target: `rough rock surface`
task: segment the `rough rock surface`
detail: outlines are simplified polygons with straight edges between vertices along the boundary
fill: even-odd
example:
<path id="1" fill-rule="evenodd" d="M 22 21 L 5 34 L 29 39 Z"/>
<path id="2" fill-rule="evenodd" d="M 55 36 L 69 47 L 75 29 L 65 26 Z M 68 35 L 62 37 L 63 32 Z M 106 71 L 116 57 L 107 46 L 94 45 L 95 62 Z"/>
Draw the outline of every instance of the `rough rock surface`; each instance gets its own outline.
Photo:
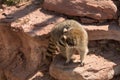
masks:
<path id="1" fill-rule="evenodd" d="M 38 69 L 38 67 L 41 63 L 42 56 L 41 56 L 42 54 L 40 48 L 41 50 L 41 44 L 38 44 L 34 39 L 30 37 L 26 34 L 24 32 L 18 31 L 11 31 L 13 30 L 9 27 L 11 26 L 6 26 L 0 25 L 0 68 L 4 70 L 5 72 L 6 77 L 7 77 L 11 80 L 26 80 L 26 76 L 27 77 L 33 73 Z"/>
<path id="2" fill-rule="evenodd" d="M 58 17 L 52 13 L 47 14 L 46 11 L 40 11 L 39 7 L 38 6 L 40 5 L 28 4 L 30 5 L 20 7 L 19 9 L 14 6 L 12 7 L 5 7 L 0 13 L 0 74 L 4 74 L 2 75 L 8 78 L 6 79 L 13 80 L 25 80 L 32 76 L 32 75 L 36 73 L 36 72 L 42 64 L 44 64 L 42 60 L 43 60 L 43 55 L 42 50 L 44 50 L 47 45 L 48 39 L 46 35 L 45 34 L 49 33 L 50 30 L 53 26 L 53 24 L 65 19 L 61 18 L 63 17 Z M 3 23 L 5 22 L 11 22 L 11 25 L 6 25 L 9 23 Z M 2 15 L 4 14 L 8 15 L 6 16 Z M 11 16 L 11 18 L 8 18 L 8 16 Z M 2 69 L 3 71 L 3 72 L 1 71 Z M 38 36 L 41 35 L 40 37 Z M 47 26 L 47 30 L 46 28 Z M 1 79 L 1 75 L 0 77 Z"/>
<path id="3" fill-rule="evenodd" d="M 46 9 L 54 11 L 68 15 L 73 16 L 80 16 L 84 17 L 83 16 L 99 20 L 107 19 L 111 19 L 115 18 L 116 12 L 117 12 L 117 8 L 113 2 L 112 0 L 44 0 L 43 8 L 44 7 Z"/>
<path id="4" fill-rule="evenodd" d="M 79 63 L 78 59 L 79 59 L 77 55 L 76 58 L 77 60 L 74 61 L 74 63 L 70 63 L 69 65 L 64 65 L 65 61 L 65 59 L 61 58 L 63 57 L 57 56 L 55 57 L 54 61 L 51 65 L 50 67 L 50 71 L 51 77 L 52 75 L 55 79 L 62 80 L 108 80 L 112 79 L 115 74 L 118 74 L 118 73 L 117 69 L 118 71 L 120 67 L 118 65 L 118 68 L 115 68 L 115 71 L 113 67 L 116 65 L 120 64 L 119 62 L 120 56 L 120 55 L 116 55 L 116 54 L 109 51 L 109 52 L 104 53 L 106 54 L 102 54 L 102 56 L 97 54 L 91 54 L 87 55 L 86 59 L 85 60 L 85 65 L 84 67 L 80 67 L 78 61 Z M 116 70 L 116 73 L 115 72 Z"/>
<path id="5" fill-rule="evenodd" d="M 97 40 L 106 39 L 110 39 L 120 41 L 120 27 L 118 25 L 114 24 L 108 24 L 110 25 L 105 25 L 91 26 L 93 25 L 84 26 L 87 31 L 89 36 L 89 40 Z"/>

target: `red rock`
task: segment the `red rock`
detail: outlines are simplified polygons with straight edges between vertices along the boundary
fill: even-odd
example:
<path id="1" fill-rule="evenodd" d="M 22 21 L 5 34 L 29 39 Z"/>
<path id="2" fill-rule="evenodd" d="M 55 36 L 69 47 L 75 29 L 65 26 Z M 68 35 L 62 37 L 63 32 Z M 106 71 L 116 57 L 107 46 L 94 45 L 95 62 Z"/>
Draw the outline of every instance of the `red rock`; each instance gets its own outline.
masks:
<path id="1" fill-rule="evenodd" d="M 36 44 L 36 42 L 29 36 L 20 31 L 12 31 L 11 27 L 9 26 L 4 26 L 0 24 L 0 68 L 4 69 L 6 76 L 10 78 L 8 79 L 15 80 L 26 80 L 26 77 L 35 71 L 40 63 L 41 63 L 40 59 L 42 59 L 41 54 L 41 52 L 39 48 L 40 48 L 40 45 Z M 17 79 L 12 79 L 15 78 Z M 26 41 L 27 39 L 27 43 Z M 23 36 L 25 37 L 22 37 Z"/>
<path id="2" fill-rule="evenodd" d="M 39 66 L 45 63 L 41 63 L 44 57 L 42 53 L 44 53 L 41 51 L 45 50 L 45 48 L 47 45 L 48 39 L 46 35 L 44 34 L 48 34 L 53 26 L 57 23 L 63 20 L 64 20 L 64 18 L 53 15 L 43 13 L 39 8 L 33 12 L 26 15 L 27 10 L 29 10 L 29 7 L 25 8 L 18 8 L 21 9 L 12 14 L 11 12 L 13 12 L 12 10 L 17 10 L 17 8 L 13 7 L 9 7 L 1 13 L 0 14 L 0 52 L 0 80 L 3 74 L 2 75 L 1 69 L 3 69 L 6 77 L 11 80 L 27 80 L 27 78 L 33 76 L 30 74 L 34 74 L 35 71 L 38 70 L 38 66 Z M 10 25 L 6 25 L 9 23 L 2 23 L 2 21 L 7 22 L 8 20 L 2 18 L 6 18 L 1 14 L 4 12 L 8 13 L 6 12 L 9 11 L 8 15 L 11 13 L 11 15 L 15 17 L 15 19 L 11 20 L 11 19 L 8 21 L 13 23 Z M 24 17 L 21 17 L 21 15 L 24 15 Z M 19 19 L 16 18 L 18 18 L 19 16 Z M 31 6 L 30 7 L 31 9 Z M 33 6 L 32 7 L 33 9 Z M 26 13 L 23 13 L 24 12 Z"/>
<path id="3" fill-rule="evenodd" d="M 114 1 L 108 0 L 44 0 L 43 8 L 44 7 L 46 9 L 54 11 L 68 15 L 73 16 L 83 16 L 81 17 L 85 16 L 95 19 L 100 20 L 107 19 L 111 19 L 115 18 L 116 12 L 117 12 L 117 8 L 113 2 Z"/>
<path id="4" fill-rule="evenodd" d="M 85 58 L 85 63 L 84 67 L 81 67 L 80 68 L 79 63 L 75 62 L 77 63 L 73 62 L 75 63 L 71 63 L 68 65 L 64 65 L 65 61 L 66 60 L 61 57 L 59 56 L 56 56 L 50 67 L 50 72 L 51 76 L 55 78 L 55 79 L 62 80 L 107 80 L 112 79 L 115 74 L 113 66 L 117 65 L 118 63 L 119 65 L 119 60 L 120 56 L 118 55 L 115 56 L 117 57 L 112 57 L 116 55 L 115 54 L 110 52 L 107 52 L 103 55 L 105 56 L 102 56 L 94 54 L 87 55 L 86 60 Z M 76 58 L 78 57 L 77 55 Z"/>
<path id="5" fill-rule="evenodd" d="M 110 39 L 120 41 L 120 27 L 118 25 L 114 24 L 111 24 L 107 25 L 103 25 L 99 26 L 101 25 L 97 26 L 88 25 L 90 26 L 84 26 L 86 29 L 88 33 L 89 39 L 90 40 L 95 40 L 108 39 L 109 40 Z"/>

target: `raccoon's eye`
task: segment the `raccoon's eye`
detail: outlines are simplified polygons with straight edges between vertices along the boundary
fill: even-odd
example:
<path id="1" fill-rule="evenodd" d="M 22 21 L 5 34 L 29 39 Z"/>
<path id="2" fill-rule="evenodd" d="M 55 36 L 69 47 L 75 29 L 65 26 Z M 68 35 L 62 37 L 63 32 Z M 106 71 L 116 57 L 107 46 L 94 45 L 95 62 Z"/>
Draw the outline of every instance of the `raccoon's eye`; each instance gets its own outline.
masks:
<path id="1" fill-rule="evenodd" d="M 67 38 L 66 41 L 69 46 L 75 46 L 74 40 L 69 38 Z"/>

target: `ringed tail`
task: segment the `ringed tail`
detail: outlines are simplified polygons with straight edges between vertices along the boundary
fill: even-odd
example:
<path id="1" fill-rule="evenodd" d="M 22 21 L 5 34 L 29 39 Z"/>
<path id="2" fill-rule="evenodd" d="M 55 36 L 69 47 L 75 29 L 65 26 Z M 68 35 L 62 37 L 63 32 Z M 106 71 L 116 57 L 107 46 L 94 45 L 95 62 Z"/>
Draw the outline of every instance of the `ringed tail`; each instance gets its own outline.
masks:
<path id="1" fill-rule="evenodd" d="M 47 56 L 52 56 L 56 51 L 57 50 L 55 42 L 51 39 L 53 38 L 51 38 L 50 37 L 49 42 L 47 50 L 47 54 L 48 52 Z"/>

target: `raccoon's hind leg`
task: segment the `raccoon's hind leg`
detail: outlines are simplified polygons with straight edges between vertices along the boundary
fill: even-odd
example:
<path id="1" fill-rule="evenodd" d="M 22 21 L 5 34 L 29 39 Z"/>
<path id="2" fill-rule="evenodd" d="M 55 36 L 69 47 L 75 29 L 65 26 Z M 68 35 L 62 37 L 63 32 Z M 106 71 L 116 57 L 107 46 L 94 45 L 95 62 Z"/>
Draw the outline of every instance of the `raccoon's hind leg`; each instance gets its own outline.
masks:
<path id="1" fill-rule="evenodd" d="M 80 59 L 81 63 L 80 61 L 80 66 L 84 66 L 84 60 L 88 52 L 88 48 L 86 48 L 84 49 L 81 50 L 80 48 L 78 51 L 80 55 Z"/>

